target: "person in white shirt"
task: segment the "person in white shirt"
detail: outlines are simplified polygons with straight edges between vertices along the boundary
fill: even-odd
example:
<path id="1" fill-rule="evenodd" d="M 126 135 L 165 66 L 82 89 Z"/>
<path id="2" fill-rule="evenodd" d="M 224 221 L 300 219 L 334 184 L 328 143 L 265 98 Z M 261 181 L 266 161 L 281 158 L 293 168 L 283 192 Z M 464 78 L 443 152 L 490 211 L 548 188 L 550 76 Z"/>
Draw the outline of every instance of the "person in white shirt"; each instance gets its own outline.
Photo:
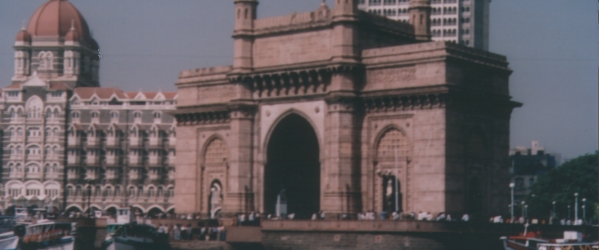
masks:
<path id="1" fill-rule="evenodd" d="M 464 214 L 462 218 L 462 221 L 467 222 L 469 221 L 469 215 L 468 214 Z"/>

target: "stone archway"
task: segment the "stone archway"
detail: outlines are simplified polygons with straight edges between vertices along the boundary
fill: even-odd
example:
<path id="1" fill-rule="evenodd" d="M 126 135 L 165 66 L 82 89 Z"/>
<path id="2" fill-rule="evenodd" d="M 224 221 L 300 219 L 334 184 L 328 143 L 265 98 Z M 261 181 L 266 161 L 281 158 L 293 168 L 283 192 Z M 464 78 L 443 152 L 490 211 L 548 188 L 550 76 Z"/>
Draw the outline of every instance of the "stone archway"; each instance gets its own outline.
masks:
<path id="1" fill-rule="evenodd" d="M 466 146 L 465 166 L 466 164 L 465 187 L 466 194 L 465 201 L 465 211 L 474 216 L 480 218 L 487 211 L 486 202 L 487 197 L 486 194 L 488 187 L 488 179 L 486 178 L 488 174 L 486 164 L 487 152 L 483 135 L 483 132 L 475 130 L 469 137 Z"/>
<path id="2" fill-rule="evenodd" d="M 296 114 L 290 114 L 281 120 L 276 126 L 271 135 L 267 145 L 267 163 L 265 168 L 264 185 L 264 212 L 268 214 L 275 214 L 276 209 L 277 197 L 284 189 L 286 197 L 287 203 L 287 213 L 295 213 L 295 218 L 305 219 L 310 218 L 311 215 L 318 212 L 320 208 L 320 176 L 319 145 L 316 133 L 310 123 L 304 118 Z"/>

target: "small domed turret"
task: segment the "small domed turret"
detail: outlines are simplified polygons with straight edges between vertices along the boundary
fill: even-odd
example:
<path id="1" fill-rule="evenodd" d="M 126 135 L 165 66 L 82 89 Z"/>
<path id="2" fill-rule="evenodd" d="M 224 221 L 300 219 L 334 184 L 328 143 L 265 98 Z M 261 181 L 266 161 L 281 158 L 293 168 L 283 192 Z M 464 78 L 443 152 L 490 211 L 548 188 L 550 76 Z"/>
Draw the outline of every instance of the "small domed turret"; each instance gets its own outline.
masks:
<path id="1" fill-rule="evenodd" d="M 27 30 L 25 29 L 21 29 L 18 33 L 15 40 L 16 42 L 27 43 L 31 43 L 31 36 Z"/>
<path id="2" fill-rule="evenodd" d="M 70 30 L 66 33 L 65 37 L 65 41 L 74 42 L 79 42 L 81 38 L 81 37 L 79 33 L 74 27 L 74 20 L 71 21 L 71 26 Z"/>

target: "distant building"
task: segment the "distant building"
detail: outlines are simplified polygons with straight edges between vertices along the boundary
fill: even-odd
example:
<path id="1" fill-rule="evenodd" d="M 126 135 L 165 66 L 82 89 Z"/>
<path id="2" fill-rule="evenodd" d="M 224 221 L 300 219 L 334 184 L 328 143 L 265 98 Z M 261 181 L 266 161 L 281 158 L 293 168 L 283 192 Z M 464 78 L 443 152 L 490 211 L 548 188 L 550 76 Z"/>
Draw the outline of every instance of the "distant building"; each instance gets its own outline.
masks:
<path id="1" fill-rule="evenodd" d="M 451 41 L 472 47 L 480 49 L 488 50 L 489 38 L 489 8 L 491 0 L 431 0 L 431 12 L 430 19 L 432 40 L 437 41 Z M 409 8 L 410 0 L 359 0 L 359 8 L 368 12 L 387 17 L 394 20 L 399 20 L 407 23 L 409 19 Z"/>
<path id="2" fill-rule="evenodd" d="M 510 155 L 511 165 L 510 170 L 511 182 L 515 184 L 514 190 L 515 200 L 520 201 L 530 193 L 530 188 L 537 180 L 540 176 L 559 165 L 555 155 L 546 153 L 544 147 L 540 146 L 538 141 L 532 141 L 531 148 L 526 148 L 521 146 L 510 150 Z"/>
<path id="3" fill-rule="evenodd" d="M 175 120 L 167 112 L 175 109 L 176 92 L 124 92 L 117 88 L 101 88 L 99 82 L 99 46 L 91 35 L 85 19 L 72 4 L 64 0 L 48 0 L 34 13 L 28 24 L 18 32 L 14 46 L 15 52 L 15 69 L 12 83 L 0 91 L 0 115 L 3 134 L 1 140 L 3 150 L 1 183 L 4 193 L 0 197 L 0 206 L 5 209 L 13 206 L 53 208 L 59 210 L 65 209 L 75 212 L 83 212 L 91 208 L 105 210 L 134 206 L 144 213 L 149 211 L 162 212 L 173 209 L 172 198 L 174 192 Z"/>

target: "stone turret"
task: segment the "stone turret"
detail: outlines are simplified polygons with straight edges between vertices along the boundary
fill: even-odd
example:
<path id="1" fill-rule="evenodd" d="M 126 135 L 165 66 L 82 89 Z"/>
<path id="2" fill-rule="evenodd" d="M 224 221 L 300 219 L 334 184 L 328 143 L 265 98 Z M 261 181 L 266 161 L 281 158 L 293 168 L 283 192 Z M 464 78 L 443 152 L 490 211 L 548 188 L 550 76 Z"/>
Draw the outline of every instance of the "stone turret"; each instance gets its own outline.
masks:
<path id="1" fill-rule="evenodd" d="M 333 61 L 337 62 L 352 63 L 359 61 L 356 41 L 358 29 L 355 24 L 357 17 L 356 17 L 358 10 L 357 6 L 358 0 L 334 0 L 333 17 L 333 22 L 334 24 L 332 40 L 333 46 Z"/>
<path id="2" fill-rule="evenodd" d="M 235 8 L 235 25 L 233 37 L 234 39 L 234 58 L 233 67 L 235 72 L 241 72 L 250 71 L 252 68 L 252 42 L 253 40 L 252 35 L 254 27 L 254 22 L 257 16 L 257 12 L 258 0 L 234 0 Z"/>
<path id="3" fill-rule="evenodd" d="M 411 0 L 409 7 L 410 22 L 414 27 L 415 36 L 417 40 L 422 41 L 431 41 L 430 20 L 431 9 L 430 0 Z"/>
<path id="4" fill-rule="evenodd" d="M 357 7 L 358 5 L 358 0 L 333 0 L 335 1 L 334 8 L 334 16 L 338 17 L 341 16 L 351 16 L 355 15 L 358 9 Z"/>

